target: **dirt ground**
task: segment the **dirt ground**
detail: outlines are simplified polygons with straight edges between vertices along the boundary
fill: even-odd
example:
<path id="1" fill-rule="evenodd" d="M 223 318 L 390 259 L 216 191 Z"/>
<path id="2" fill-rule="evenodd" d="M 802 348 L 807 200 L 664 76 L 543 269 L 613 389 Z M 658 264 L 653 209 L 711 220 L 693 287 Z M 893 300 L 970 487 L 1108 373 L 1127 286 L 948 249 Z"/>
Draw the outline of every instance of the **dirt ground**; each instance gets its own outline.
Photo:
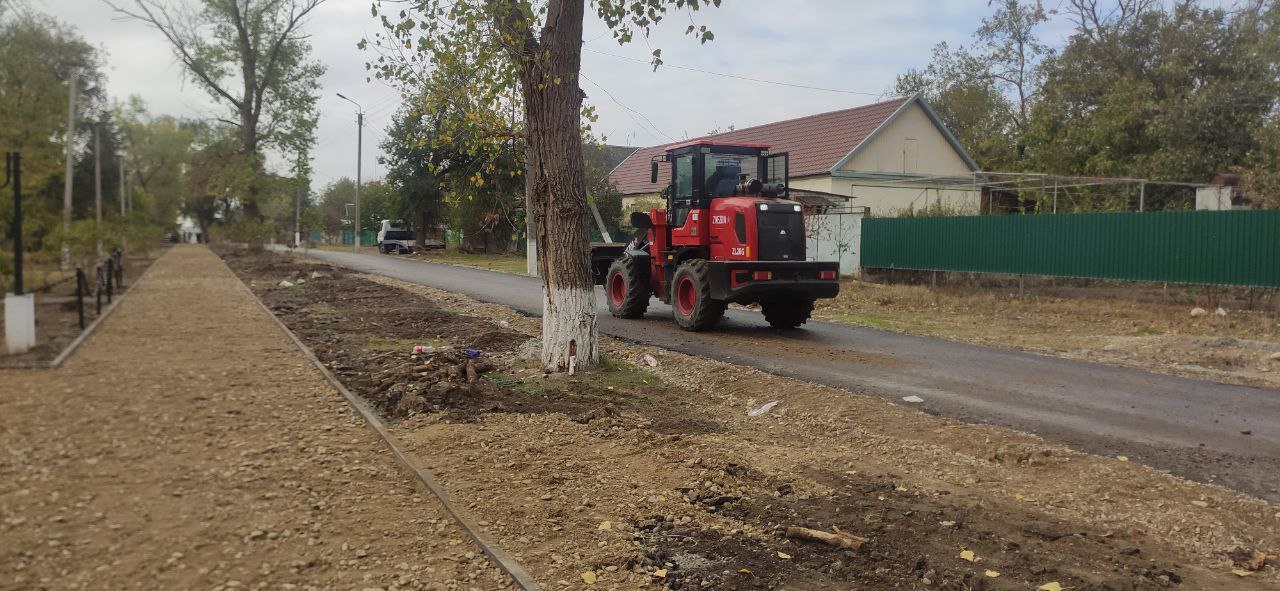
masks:
<path id="1" fill-rule="evenodd" d="M 353 389 L 381 409 L 397 434 L 498 541 L 548 589 L 1034 589 L 1043 585 L 1074 589 L 1270 589 L 1280 583 L 1273 556 L 1280 551 L 1280 506 L 1215 486 L 1189 482 L 1130 461 L 1086 455 L 1011 430 L 958 423 L 872 398 L 697 358 L 605 339 L 606 365 L 578 376 L 546 375 L 529 358 L 536 350 L 537 320 L 453 294 L 277 255 L 235 253 L 226 258 L 239 275 Z M 787 537 L 787 529 L 798 526 L 868 539 L 856 550 Z"/>
<path id="2" fill-rule="evenodd" d="M 0 370 L 0 585 L 0 589 L 416 589 L 469 590 L 510 588 L 504 574 L 493 568 L 427 491 L 416 488 L 375 436 L 260 307 L 221 261 L 203 246 L 179 245 L 170 250 L 68 362 L 59 370 Z"/>
<path id="3" fill-rule="evenodd" d="M 8 355 L 3 336 L 3 315 L 0 313 L 0 367 L 22 367 L 45 366 L 56 358 L 81 332 L 75 295 L 75 283 L 73 279 L 36 293 L 36 318 L 37 346 L 22 355 Z M 163 249 L 126 255 L 124 280 L 126 291 L 162 253 Z M 84 305 L 86 327 L 97 318 L 97 306 L 94 297 L 86 296 Z M 37 285 L 47 273 L 37 273 L 32 276 L 38 280 L 27 279 L 25 287 L 30 291 L 44 286 L 44 284 Z M 100 297 L 104 312 L 108 304 L 105 293 Z M 89 269 L 85 271 L 92 275 L 93 271 Z"/>
<path id="4" fill-rule="evenodd" d="M 846 280 L 838 298 L 819 301 L 815 315 L 821 319 L 1041 353 L 1235 384 L 1280 388 L 1280 308 L 1255 299 L 1251 310 L 1245 297 L 1225 289 L 1181 287 L 1076 287 L 1066 281 L 1056 284 L 1039 279 L 1019 297 L 1017 286 L 921 285 L 889 285 Z M 1205 314 L 1191 314 L 1198 306 Z M 1254 294 L 1265 300 L 1267 294 Z"/>

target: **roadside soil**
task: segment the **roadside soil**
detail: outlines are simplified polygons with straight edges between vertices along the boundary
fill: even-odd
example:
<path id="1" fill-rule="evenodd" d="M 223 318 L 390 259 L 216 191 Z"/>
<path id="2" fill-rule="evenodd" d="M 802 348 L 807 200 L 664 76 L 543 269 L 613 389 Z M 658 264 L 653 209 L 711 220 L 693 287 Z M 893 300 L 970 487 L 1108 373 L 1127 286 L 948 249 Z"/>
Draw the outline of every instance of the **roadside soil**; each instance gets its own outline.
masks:
<path id="1" fill-rule="evenodd" d="M 181 245 L 171 248 L 87 342 L 59 370 L 0 370 L 0 562 L 0 589 L 399 589 L 484 590 L 510 588 L 505 575 L 492 566 L 426 490 L 417 488 L 373 433 L 213 253 L 203 246 Z"/>
<path id="2" fill-rule="evenodd" d="M 8 355 L 3 336 L 4 318 L 0 313 L 0 367 L 43 367 L 55 359 L 81 332 L 75 295 L 76 285 L 73 278 L 43 291 L 36 292 L 36 346 L 26 353 L 19 355 Z M 156 259 L 165 252 L 166 248 L 135 254 L 125 254 L 124 286 L 127 291 Z M 86 295 L 84 302 L 84 314 L 86 327 L 98 317 L 96 301 L 91 295 Z M 89 267 L 86 271 L 91 286 L 94 280 L 93 270 Z M 103 311 L 108 305 L 105 291 L 101 297 Z M 43 287 L 42 285 L 26 285 L 28 289 Z M 4 307 L 0 301 L 0 311 Z M 117 292 L 114 297 L 122 295 Z"/>
<path id="3" fill-rule="evenodd" d="M 1257 305 L 1253 310 L 1221 289 L 1176 287 L 1167 291 L 1159 289 L 1056 286 L 1046 283 L 1027 288 L 1019 298 L 1017 287 L 890 285 L 849 280 L 843 283 L 838 298 L 819 301 L 814 316 L 825 320 L 1090 361 L 1240 385 L 1280 388 L 1280 308 Z M 1205 314 L 1191 315 L 1198 306 Z M 1221 307 L 1225 315 L 1215 313 Z"/>
<path id="4" fill-rule="evenodd" d="M 1280 551 L 1280 507 L 1217 486 L 1192 483 L 1133 462 L 1084 454 L 1008 429 L 959 423 L 872 398 L 712 361 L 604 339 L 602 367 L 574 376 L 544 374 L 536 365 L 538 320 L 454 294 L 281 255 L 234 252 L 224 255 L 234 270 L 353 390 L 378 406 L 396 433 L 503 547 L 550 589 L 1031 589 L 1054 583 L 1073 590 L 1202 589 L 1271 589 L 1280 583 L 1273 556 Z M 785 536 L 795 526 L 867 538 L 860 548 L 840 548 Z M 431 348 L 415 355 L 415 344 Z"/>

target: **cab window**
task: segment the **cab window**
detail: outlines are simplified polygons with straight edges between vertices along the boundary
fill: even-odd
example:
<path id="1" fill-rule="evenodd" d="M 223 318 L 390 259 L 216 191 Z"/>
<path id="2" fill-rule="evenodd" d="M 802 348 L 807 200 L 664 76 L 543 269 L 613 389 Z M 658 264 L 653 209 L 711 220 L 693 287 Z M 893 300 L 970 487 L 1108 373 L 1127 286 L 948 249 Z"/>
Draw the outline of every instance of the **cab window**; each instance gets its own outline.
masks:
<path id="1" fill-rule="evenodd" d="M 684 155 L 676 158 L 675 162 L 674 191 L 675 198 L 691 198 L 693 194 L 693 174 L 692 155 Z"/>
<path id="2" fill-rule="evenodd" d="M 673 184 L 672 201 L 669 207 L 670 217 L 670 224 L 674 227 L 682 227 L 685 223 L 692 205 L 693 191 L 693 155 L 682 155 L 675 158 Z"/>
<path id="3" fill-rule="evenodd" d="M 758 156 L 735 154 L 711 153 L 705 158 L 704 175 L 704 189 L 710 197 L 722 197 L 735 195 L 738 184 L 746 182 L 757 177 L 758 163 Z"/>

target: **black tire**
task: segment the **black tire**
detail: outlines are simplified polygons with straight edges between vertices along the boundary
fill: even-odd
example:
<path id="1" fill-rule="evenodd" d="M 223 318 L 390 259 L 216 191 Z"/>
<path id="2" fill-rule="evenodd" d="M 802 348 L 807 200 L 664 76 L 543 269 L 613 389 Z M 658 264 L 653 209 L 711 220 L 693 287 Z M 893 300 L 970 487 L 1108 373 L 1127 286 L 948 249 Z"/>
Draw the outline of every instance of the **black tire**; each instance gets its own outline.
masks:
<path id="1" fill-rule="evenodd" d="M 636 260 L 629 256 L 625 256 L 614 261 L 609 268 L 605 287 L 609 311 L 616 318 L 633 319 L 643 317 L 649 303 L 650 291 L 647 279 L 647 273 Z"/>
<path id="2" fill-rule="evenodd" d="M 682 329 L 690 331 L 702 331 L 715 326 L 723 316 L 726 306 L 724 301 L 712 299 L 710 291 L 709 266 L 705 259 L 694 259 L 681 264 L 673 275 L 671 283 L 671 305 L 675 321 Z"/>
<path id="3" fill-rule="evenodd" d="M 795 329 L 804 324 L 811 316 L 815 301 L 811 299 L 780 299 L 761 302 L 761 308 L 765 318 L 774 329 Z"/>

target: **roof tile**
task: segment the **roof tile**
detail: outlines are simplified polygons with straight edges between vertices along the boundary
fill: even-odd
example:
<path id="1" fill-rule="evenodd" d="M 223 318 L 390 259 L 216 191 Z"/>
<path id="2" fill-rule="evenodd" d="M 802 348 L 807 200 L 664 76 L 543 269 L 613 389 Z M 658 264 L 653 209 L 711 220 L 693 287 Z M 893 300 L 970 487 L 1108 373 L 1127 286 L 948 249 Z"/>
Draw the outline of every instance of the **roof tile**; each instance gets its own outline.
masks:
<path id="1" fill-rule="evenodd" d="M 789 152 L 790 176 L 794 178 L 825 173 L 881 125 L 909 99 L 897 98 L 891 100 L 854 108 L 824 113 L 706 136 L 697 139 L 712 139 L 722 142 L 767 144 L 774 153 Z M 692 141 L 684 141 L 638 149 L 609 174 L 609 178 L 622 194 L 657 193 L 670 182 L 669 168 L 660 167 L 658 183 L 650 183 L 650 162 L 653 157 L 664 153 L 668 147 Z"/>

